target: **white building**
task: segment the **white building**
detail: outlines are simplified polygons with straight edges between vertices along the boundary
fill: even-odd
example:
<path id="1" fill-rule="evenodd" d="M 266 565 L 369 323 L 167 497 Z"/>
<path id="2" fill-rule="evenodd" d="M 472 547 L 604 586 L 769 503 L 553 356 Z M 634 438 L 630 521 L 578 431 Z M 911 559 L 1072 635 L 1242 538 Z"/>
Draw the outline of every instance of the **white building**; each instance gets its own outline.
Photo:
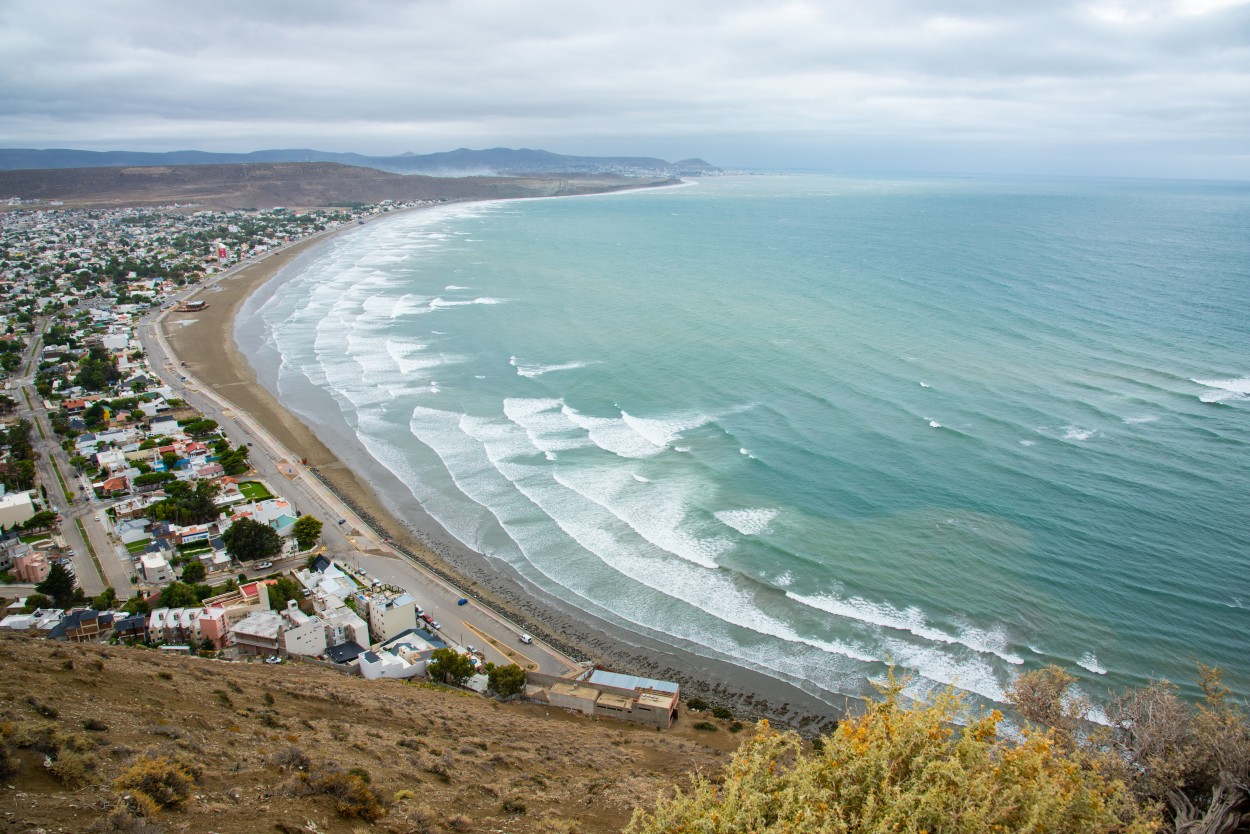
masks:
<path id="1" fill-rule="evenodd" d="M 145 553 L 140 556 L 139 565 L 140 572 L 146 582 L 157 584 L 170 582 L 174 579 L 172 567 L 163 555 L 156 553 Z"/>
<path id="2" fill-rule="evenodd" d="M 32 492 L 27 491 L 7 494 L 0 498 L 0 526 L 11 527 L 24 523 L 36 514 L 32 498 Z"/>
<path id="3" fill-rule="evenodd" d="M 406 631 L 416 628 L 416 601 L 408 592 L 374 592 L 365 597 L 367 618 L 374 642 L 385 642 Z"/>

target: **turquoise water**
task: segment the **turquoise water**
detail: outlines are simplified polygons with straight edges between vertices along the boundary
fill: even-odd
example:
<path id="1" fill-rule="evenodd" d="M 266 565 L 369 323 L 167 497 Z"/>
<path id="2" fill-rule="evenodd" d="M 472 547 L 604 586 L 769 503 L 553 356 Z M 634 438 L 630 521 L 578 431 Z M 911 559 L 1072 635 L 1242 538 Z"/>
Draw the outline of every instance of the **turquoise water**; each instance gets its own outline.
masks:
<path id="1" fill-rule="evenodd" d="M 1190 681 L 1195 659 L 1224 666 L 1235 689 L 1250 692 L 1250 324 L 1250 186 L 1191 183 L 950 179 L 875 181 L 810 176 L 719 178 L 684 187 L 598 197 L 452 206 L 398 216 L 344 234 L 251 301 L 239 321 L 238 338 L 284 401 L 333 436 L 356 437 L 450 533 L 552 594 L 623 628 L 788 680 L 821 697 L 866 693 L 891 659 L 911 675 L 917 693 L 948 682 L 995 702 L 1019 671 L 1052 662 L 1072 668 L 1092 697 L 1157 676 Z"/>

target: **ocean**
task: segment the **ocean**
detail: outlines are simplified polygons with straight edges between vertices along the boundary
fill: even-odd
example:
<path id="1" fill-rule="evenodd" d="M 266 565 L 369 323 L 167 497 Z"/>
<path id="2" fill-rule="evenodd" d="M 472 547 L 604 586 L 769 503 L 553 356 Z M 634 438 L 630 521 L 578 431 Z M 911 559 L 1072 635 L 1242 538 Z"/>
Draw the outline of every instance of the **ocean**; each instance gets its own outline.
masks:
<path id="1" fill-rule="evenodd" d="M 449 533 L 534 588 L 619 629 L 785 680 L 832 704 L 866 694 L 894 663 L 916 696 L 953 683 L 978 703 L 1000 703 L 1016 674 L 1053 662 L 1070 669 L 1097 704 L 1117 690 L 1161 677 L 1190 685 L 1197 661 L 1221 666 L 1236 692 L 1250 691 L 1250 184 L 1184 182 L 951 178 L 865 179 L 801 176 L 727 176 L 678 187 L 593 197 L 459 204 L 400 214 L 337 236 L 249 299 L 235 333 L 265 383 L 330 444 L 359 441 Z"/>

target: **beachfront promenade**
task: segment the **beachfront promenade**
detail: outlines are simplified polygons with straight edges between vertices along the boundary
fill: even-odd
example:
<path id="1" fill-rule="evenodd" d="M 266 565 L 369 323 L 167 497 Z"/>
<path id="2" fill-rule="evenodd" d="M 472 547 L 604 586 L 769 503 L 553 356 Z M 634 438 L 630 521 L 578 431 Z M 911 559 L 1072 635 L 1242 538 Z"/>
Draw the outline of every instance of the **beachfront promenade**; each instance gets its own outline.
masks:
<path id="1" fill-rule="evenodd" d="M 319 478 L 254 417 L 236 407 L 226 396 L 196 378 L 181 362 L 166 338 L 165 319 L 179 303 L 281 251 L 276 250 L 260 258 L 239 264 L 169 299 L 140 322 L 136 332 L 155 374 L 189 404 L 217 422 L 234 445 L 250 445 L 249 461 L 259 477 L 281 487 L 284 496 L 299 512 L 314 515 L 324 522 L 322 538 L 329 556 L 365 574 L 367 579 L 405 588 L 442 626 L 442 634 L 450 641 L 478 646 L 486 652 L 486 659 L 497 664 L 516 663 L 531 670 L 559 676 L 581 668 L 577 662 L 540 640 L 524 647 L 517 638 L 525 629 L 473 600 L 462 606 L 457 601 L 467 596 L 447 580 L 400 553 Z"/>

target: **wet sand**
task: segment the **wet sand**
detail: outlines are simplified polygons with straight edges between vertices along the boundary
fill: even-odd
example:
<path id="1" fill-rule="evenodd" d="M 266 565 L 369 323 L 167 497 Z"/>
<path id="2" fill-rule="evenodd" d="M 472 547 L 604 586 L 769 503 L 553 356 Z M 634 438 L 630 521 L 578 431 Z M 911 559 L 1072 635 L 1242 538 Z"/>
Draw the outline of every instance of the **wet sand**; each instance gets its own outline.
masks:
<path id="1" fill-rule="evenodd" d="M 315 248 L 329 238 L 318 235 L 242 269 L 195 296 L 210 306 L 194 313 L 170 314 L 165 324 L 168 342 L 189 371 L 236 407 L 249 413 L 288 449 L 305 459 L 325 483 L 398 549 L 575 658 L 592 661 L 617 671 L 679 681 L 685 697 L 700 696 L 712 703 L 729 706 L 742 720 L 764 718 L 810 732 L 830 725 L 842 711 L 783 681 L 623 630 L 576 609 L 520 581 L 501 566 L 463 545 L 426 514 L 390 472 L 373 460 L 354 437 L 338 436 L 331 439 L 338 455 L 259 382 L 255 370 L 234 341 L 234 321 L 240 307 L 248 297 L 301 255 L 315 256 Z"/>

